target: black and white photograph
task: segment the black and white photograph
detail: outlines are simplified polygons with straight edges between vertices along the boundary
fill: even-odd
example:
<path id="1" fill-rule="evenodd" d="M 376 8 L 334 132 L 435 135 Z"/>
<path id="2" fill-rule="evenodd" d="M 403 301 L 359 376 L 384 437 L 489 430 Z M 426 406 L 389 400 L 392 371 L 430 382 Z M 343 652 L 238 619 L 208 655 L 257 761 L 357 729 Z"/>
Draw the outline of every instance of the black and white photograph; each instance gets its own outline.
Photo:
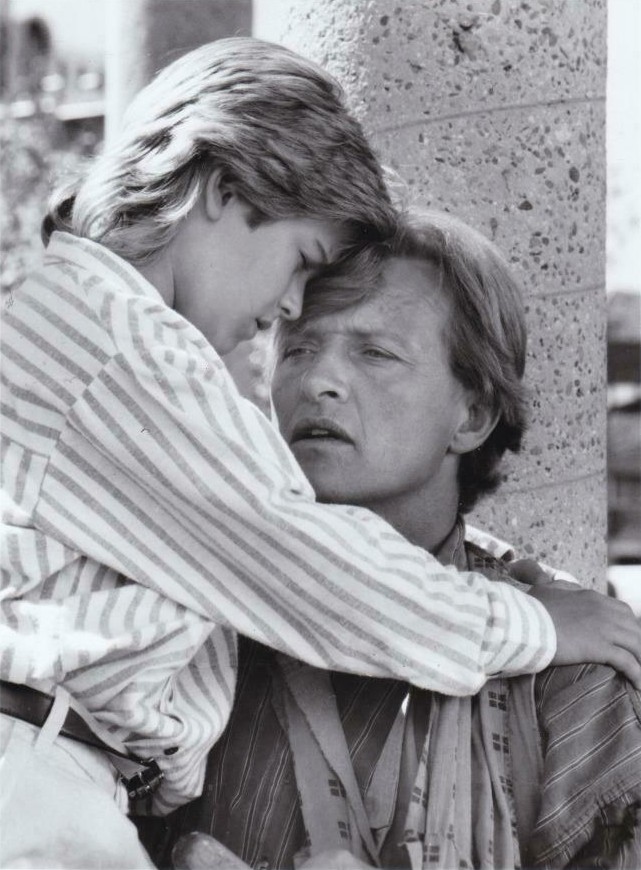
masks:
<path id="1" fill-rule="evenodd" d="M 0 187 L 2 580 L 0 587 L 0 870 L 536 870 L 641 870 L 641 2 L 623 0 L 0 0 Z"/>

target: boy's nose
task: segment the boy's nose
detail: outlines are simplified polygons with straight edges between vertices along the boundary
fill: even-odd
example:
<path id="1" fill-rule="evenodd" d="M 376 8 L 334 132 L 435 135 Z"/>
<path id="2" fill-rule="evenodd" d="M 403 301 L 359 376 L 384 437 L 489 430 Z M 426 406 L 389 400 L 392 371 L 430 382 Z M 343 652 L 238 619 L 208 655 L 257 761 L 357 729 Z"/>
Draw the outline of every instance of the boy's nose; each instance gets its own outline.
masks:
<path id="1" fill-rule="evenodd" d="M 302 280 L 294 279 L 291 283 L 280 301 L 280 309 L 281 317 L 287 320 L 298 320 L 303 309 L 303 299 L 305 295 L 305 290 L 306 280 Z"/>
<path id="2" fill-rule="evenodd" d="M 305 282 L 294 282 L 289 288 L 281 300 L 280 305 L 280 312 L 282 317 L 287 320 L 297 320 L 300 316 L 302 311 L 305 285 Z"/>

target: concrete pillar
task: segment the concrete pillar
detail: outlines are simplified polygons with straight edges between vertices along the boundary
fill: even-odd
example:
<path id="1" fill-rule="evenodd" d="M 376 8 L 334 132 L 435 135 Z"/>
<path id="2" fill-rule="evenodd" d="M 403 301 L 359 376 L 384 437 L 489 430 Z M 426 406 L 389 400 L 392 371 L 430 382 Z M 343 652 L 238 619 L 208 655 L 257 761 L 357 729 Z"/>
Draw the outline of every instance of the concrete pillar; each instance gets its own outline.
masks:
<path id="1" fill-rule="evenodd" d="M 111 0 L 107 5 L 106 93 L 107 108 L 106 121 L 106 138 L 113 136 L 126 107 L 133 97 L 153 76 L 158 70 L 177 57 L 204 43 L 229 35 L 248 35 L 251 31 L 251 0 L 125 0 Z"/>
<path id="2" fill-rule="evenodd" d="M 520 550 L 572 571 L 584 584 L 604 588 L 606 560 L 604 198 L 605 194 L 604 133 L 606 54 L 606 0 L 442 0 L 438 2 L 366 0 L 255 0 L 255 34 L 283 43 L 326 66 L 344 84 L 352 105 L 382 156 L 407 179 L 417 201 L 455 212 L 495 240 L 510 258 L 526 289 L 530 339 L 527 378 L 531 390 L 532 426 L 522 456 L 506 465 L 506 479 L 500 491 L 470 518 L 514 542 Z"/>

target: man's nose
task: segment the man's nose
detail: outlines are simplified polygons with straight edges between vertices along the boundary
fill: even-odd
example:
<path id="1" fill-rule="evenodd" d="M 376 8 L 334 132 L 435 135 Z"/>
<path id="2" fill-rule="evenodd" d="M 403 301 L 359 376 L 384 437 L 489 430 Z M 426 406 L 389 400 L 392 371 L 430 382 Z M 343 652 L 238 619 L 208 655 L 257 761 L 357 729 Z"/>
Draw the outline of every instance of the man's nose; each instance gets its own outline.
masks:
<path id="1" fill-rule="evenodd" d="M 303 375 L 302 380 L 302 388 L 304 396 L 311 401 L 317 401 L 324 398 L 328 398 L 344 402 L 349 396 L 349 383 L 343 364 L 337 355 L 321 351 L 316 354 Z"/>

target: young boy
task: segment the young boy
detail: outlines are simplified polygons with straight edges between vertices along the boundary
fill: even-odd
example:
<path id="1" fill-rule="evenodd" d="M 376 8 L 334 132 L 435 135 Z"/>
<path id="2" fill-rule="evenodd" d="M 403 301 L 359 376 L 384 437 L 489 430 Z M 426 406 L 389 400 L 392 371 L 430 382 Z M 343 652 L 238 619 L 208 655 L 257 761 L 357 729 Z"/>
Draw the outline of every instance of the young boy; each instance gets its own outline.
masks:
<path id="1" fill-rule="evenodd" d="M 205 756 L 227 721 L 235 687 L 236 631 L 317 666 L 399 678 L 453 695 L 475 692 L 493 672 L 538 671 L 552 660 L 565 661 L 563 620 L 574 622 L 573 606 L 563 599 L 553 618 L 534 598 L 474 573 L 457 574 L 405 541 L 383 522 L 359 508 L 315 505 L 312 489 L 275 429 L 250 403 L 241 400 L 219 356 L 279 318 L 299 315 L 306 281 L 332 263 L 377 272 L 368 243 L 389 236 L 396 221 L 379 169 L 358 125 L 345 110 L 337 85 L 316 66 L 279 47 L 248 39 L 231 39 L 200 48 L 171 65 L 133 102 L 120 141 L 99 159 L 76 190 L 53 209 L 45 233 L 53 231 L 43 268 L 13 294 L 3 333 L 5 537 L 1 635 L 2 862 L 73 866 L 144 866 L 147 861 L 116 801 L 123 802 L 118 766 L 132 798 L 153 794 L 154 810 L 162 814 L 200 792 Z M 619 617 L 609 619 L 606 604 L 595 606 L 593 623 L 610 625 L 611 648 L 620 633 Z"/>

